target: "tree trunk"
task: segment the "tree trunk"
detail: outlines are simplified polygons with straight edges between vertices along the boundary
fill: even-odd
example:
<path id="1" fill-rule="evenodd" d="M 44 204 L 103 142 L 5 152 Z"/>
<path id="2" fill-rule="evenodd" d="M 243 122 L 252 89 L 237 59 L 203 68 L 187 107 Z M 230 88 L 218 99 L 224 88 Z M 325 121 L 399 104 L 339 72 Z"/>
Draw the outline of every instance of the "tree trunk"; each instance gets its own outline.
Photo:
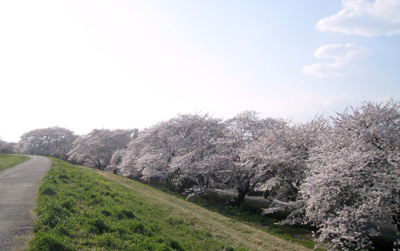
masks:
<path id="1" fill-rule="evenodd" d="M 399 209 L 394 217 L 393 215 L 393 220 L 395 225 L 396 225 L 398 233 L 399 235 L 400 233 L 400 211 Z"/>
<path id="2" fill-rule="evenodd" d="M 239 206 L 245 201 L 245 197 L 248 193 L 250 189 L 250 180 L 246 180 L 237 187 L 237 191 L 238 195 L 237 199 L 235 203 L 238 207 Z"/>

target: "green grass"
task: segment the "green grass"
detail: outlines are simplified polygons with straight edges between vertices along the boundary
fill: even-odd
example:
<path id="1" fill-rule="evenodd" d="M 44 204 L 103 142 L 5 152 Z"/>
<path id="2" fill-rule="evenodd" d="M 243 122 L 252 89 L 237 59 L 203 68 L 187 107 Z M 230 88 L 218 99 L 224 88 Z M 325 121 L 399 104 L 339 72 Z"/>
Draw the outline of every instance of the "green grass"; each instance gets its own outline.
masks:
<path id="1" fill-rule="evenodd" d="M 5 169 L 16 165 L 25 161 L 29 159 L 29 157 L 17 155 L 1 154 L 0 155 L 0 171 Z"/>
<path id="2" fill-rule="evenodd" d="M 285 219 L 289 212 L 280 212 L 270 215 L 262 215 L 262 209 L 266 207 L 264 204 L 255 202 L 245 202 L 239 207 L 231 203 L 233 198 L 227 195 L 222 195 L 215 193 L 207 192 L 207 193 L 190 198 L 189 201 L 206 209 L 252 226 L 261 230 L 289 241 L 297 243 L 305 247 L 312 249 L 315 247 L 316 243 L 312 236 L 311 228 L 305 228 L 304 226 L 288 225 L 280 225 L 276 224 L 281 220 Z M 153 185 L 157 189 L 178 197 L 185 198 L 180 194 L 172 191 L 167 188 L 165 184 Z M 318 248 L 315 250 L 324 250 L 326 249 Z"/>
<path id="3" fill-rule="evenodd" d="M 228 204 L 232 199 L 231 197 L 217 194 L 215 193 L 206 193 L 206 194 L 194 197 L 188 200 L 207 209 L 218 213 L 244 223 L 251 225 L 264 231 L 289 241 L 293 241 L 307 248 L 313 249 L 316 243 L 313 240 L 311 230 L 304 228 L 304 226 L 284 225 L 277 225 L 278 221 L 285 219 L 288 213 L 284 212 L 280 212 L 270 215 L 262 215 L 262 208 L 266 207 L 264 204 L 255 202 L 244 202 L 240 207 Z M 324 249 L 316 249 L 320 251 Z"/>
<path id="4" fill-rule="evenodd" d="M 30 243 L 31 250 L 306 250 L 308 249 L 295 243 L 284 240 L 259 229 L 231 218 L 223 216 L 177 197 L 163 192 L 149 186 L 113 174 L 76 166 L 52 158 L 53 166 L 44 179 L 39 191 L 38 206 L 37 210 L 38 217 L 34 227 L 35 237 Z"/>

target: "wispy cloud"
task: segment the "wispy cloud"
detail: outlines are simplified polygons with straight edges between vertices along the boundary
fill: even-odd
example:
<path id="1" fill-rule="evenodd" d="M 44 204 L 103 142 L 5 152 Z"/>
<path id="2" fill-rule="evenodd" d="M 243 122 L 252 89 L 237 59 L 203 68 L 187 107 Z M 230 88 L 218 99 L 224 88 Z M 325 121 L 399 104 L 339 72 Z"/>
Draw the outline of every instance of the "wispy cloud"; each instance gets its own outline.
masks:
<path id="1" fill-rule="evenodd" d="M 316 26 L 317 30 L 322 32 L 329 31 L 343 33 L 349 35 L 359 35 L 368 37 L 385 35 L 390 36 L 400 34 L 400 0 L 377 0 L 372 2 L 367 0 L 342 0 L 343 9 L 335 15 L 325 18 L 319 21 Z"/>
<path id="2" fill-rule="evenodd" d="M 349 43 L 347 44 L 330 44 L 324 45 L 317 49 L 314 54 L 315 57 L 321 59 L 330 59 L 334 62 L 326 63 L 318 63 L 310 65 L 303 67 L 303 73 L 320 77 L 339 77 L 348 75 L 356 72 L 360 70 L 353 64 L 354 61 L 364 59 L 368 57 L 372 51 L 364 47 L 360 47 L 353 43 Z"/>
<path id="3" fill-rule="evenodd" d="M 349 43 L 345 44 L 329 44 L 321 46 L 320 48 L 315 51 L 314 56 L 318 58 L 324 58 L 333 59 L 337 61 L 344 61 L 348 62 L 367 58 L 371 53 L 372 52 L 368 49 L 364 47 L 357 46 L 356 44 L 352 43 Z"/>
<path id="4" fill-rule="evenodd" d="M 348 75 L 353 71 L 354 71 L 354 66 L 350 64 L 341 62 L 336 62 L 332 63 L 318 63 L 303 67 L 303 73 L 320 77 L 340 77 Z"/>

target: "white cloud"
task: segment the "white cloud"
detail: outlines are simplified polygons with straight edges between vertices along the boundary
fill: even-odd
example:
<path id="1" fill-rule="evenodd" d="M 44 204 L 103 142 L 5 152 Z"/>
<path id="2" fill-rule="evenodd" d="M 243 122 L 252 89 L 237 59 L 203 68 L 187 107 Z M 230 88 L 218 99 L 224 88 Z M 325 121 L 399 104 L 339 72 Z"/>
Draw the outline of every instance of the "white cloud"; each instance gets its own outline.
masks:
<path id="1" fill-rule="evenodd" d="M 318 63 L 303 67 L 303 73 L 320 77 L 340 77 L 348 75 L 354 71 L 354 67 L 353 65 L 346 62 L 337 61 L 333 63 Z"/>
<path id="2" fill-rule="evenodd" d="M 372 2 L 367 0 L 343 0 L 343 9 L 338 13 L 332 16 L 323 19 L 318 22 L 316 26 L 317 30 L 322 32 L 329 31 L 343 33 L 347 35 L 360 35 L 369 37 L 385 35 L 390 36 L 400 34 L 400 0 L 377 0 Z"/>
<path id="3" fill-rule="evenodd" d="M 371 50 L 364 47 L 360 47 L 353 43 L 349 43 L 347 44 L 330 44 L 324 45 L 317 49 L 314 54 L 315 58 L 326 59 L 330 59 L 335 60 L 331 63 L 318 63 L 303 67 L 302 72 L 308 75 L 312 75 L 320 77 L 340 77 L 348 75 L 360 71 L 352 62 L 357 60 L 361 60 L 367 58 L 371 54 Z"/>
<path id="4" fill-rule="evenodd" d="M 356 44 L 352 43 L 349 43 L 345 44 L 329 44 L 321 46 L 320 48 L 315 51 L 314 56 L 318 58 L 324 58 L 333 59 L 337 61 L 344 61 L 348 62 L 367 58 L 371 53 L 372 52 L 368 49 L 364 47 L 357 46 Z"/>

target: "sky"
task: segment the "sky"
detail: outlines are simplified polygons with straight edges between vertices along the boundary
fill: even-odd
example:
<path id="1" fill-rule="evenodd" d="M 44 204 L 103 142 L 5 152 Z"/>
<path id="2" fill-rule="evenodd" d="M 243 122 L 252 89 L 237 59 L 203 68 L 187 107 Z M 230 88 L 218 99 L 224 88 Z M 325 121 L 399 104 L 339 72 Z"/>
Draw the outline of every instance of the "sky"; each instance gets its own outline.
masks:
<path id="1" fill-rule="evenodd" d="M 246 110 L 256 111 L 263 117 L 282 118 L 301 123 L 312 119 L 319 115 L 332 116 L 350 106 L 356 107 L 366 101 L 383 102 L 392 99 L 400 102 L 400 0 L 289 0 L 275 1 L 253 0 L 240 1 L 236 0 L 114 0 L 28 1 L 0 1 L 0 138 L 9 142 L 17 142 L 22 134 L 34 129 L 56 126 L 67 128 L 78 134 L 85 134 L 94 129 L 145 128 L 174 117 L 178 114 L 208 113 L 214 117 L 226 119 Z"/>

